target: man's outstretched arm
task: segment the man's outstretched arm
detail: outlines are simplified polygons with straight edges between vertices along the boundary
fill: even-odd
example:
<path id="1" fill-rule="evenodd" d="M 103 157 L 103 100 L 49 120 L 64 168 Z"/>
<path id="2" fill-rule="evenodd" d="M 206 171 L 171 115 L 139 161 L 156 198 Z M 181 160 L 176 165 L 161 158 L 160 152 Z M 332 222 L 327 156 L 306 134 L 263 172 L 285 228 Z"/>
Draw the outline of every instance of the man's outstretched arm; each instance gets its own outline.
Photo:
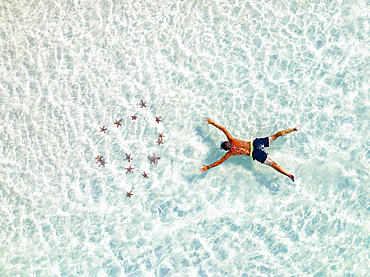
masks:
<path id="1" fill-rule="evenodd" d="M 203 165 L 202 169 L 201 167 L 200 170 L 202 172 L 204 172 L 211 168 L 216 166 L 222 163 L 226 160 L 231 156 L 230 152 L 227 152 L 221 159 L 210 165 L 209 166 Z"/>
<path id="2" fill-rule="evenodd" d="M 231 135 L 225 128 L 218 124 L 214 122 L 208 117 L 206 117 L 205 120 L 208 124 L 211 124 L 218 128 L 220 130 L 224 132 L 226 136 L 229 141 L 232 140 L 232 136 Z"/>

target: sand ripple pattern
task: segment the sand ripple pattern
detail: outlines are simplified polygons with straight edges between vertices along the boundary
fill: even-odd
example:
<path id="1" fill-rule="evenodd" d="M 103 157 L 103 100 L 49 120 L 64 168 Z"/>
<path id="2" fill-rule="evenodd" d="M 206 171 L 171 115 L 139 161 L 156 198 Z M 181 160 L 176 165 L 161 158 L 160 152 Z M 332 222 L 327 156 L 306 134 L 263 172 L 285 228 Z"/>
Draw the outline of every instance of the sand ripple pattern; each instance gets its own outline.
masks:
<path id="1" fill-rule="evenodd" d="M 0 3 L 0 180 L 0 276 L 365 276 L 370 272 L 369 205 L 369 83 L 370 71 L 369 48 L 370 7 L 368 1 L 155 1 L 126 0 L 65 1 L 32 1 L 7 1 Z M 199 166 L 217 161 L 223 155 L 217 148 L 224 135 L 202 121 L 206 115 L 225 127 L 233 135 L 247 141 L 301 124 L 303 130 L 279 139 L 268 151 L 271 158 L 296 175 L 297 181 L 294 185 L 286 178 L 246 157 L 236 157 L 204 174 L 199 173 Z M 135 174 L 125 174 L 125 153 L 132 153 Z M 99 168 L 94 157 L 102 154 L 108 163 L 105 168 Z M 147 156 L 156 153 L 161 159 L 157 165 L 150 165 Z M 166 136 L 164 145 L 156 145 L 156 136 L 163 132 Z M 115 119 L 123 118 L 123 128 L 112 125 Z M 107 134 L 99 133 L 99 125 L 108 127 Z M 140 173 L 144 170 L 150 174 L 150 179 L 143 179 Z M 142 99 L 149 104 L 145 110 L 139 104 Z M 124 196 L 131 189 L 135 195 L 130 198 Z M 163 121 L 159 124 L 154 121 L 160 115 Z M 136 114 L 139 118 L 133 122 L 130 116 Z"/>

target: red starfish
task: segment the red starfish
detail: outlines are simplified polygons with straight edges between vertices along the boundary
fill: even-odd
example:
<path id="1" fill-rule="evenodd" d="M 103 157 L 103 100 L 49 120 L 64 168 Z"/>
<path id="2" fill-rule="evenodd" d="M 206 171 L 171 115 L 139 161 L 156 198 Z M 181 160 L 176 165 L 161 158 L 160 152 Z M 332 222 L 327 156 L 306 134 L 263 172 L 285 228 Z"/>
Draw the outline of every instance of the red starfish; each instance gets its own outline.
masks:
<path id="1" fill-rule="evenodd" d="M 126 174 L 129 173 L 133 174 L 133 169 L 135 168 L 131 167 L 131 166 L 130 164 L 128 168 L 124 168 L 127 170 Z"/>
<path id="2" fill-rule="evenodd" d="M 163 144 L 163 138 L 162 140 L 159 136 L 157 142 L 158 145 Z"/>
<path id="3" fill-rule="evenodd" d="M 104 127 L 106 126 L 100 127 L 100 130 L 101 128 L 100 132 L 104 132 L 105 134 L 105 131 L 108 129 Z"/>
<path id="4" fill-rule="evenodd" d="M 128 191 L 126 196 L 130 198 L 133 194 L 134 195 L 131 190 L 129 193 Z"/>
<path id="5" fill-rule="evenodd" d="M 142 100 L 141 101 L 141 105 L 140 103 L 142 109 L 142 107 L 146 107 L 145 103 L 146 104 L 147 103 Z"/>
<path id="6" fill-rule="evenodd" d="M 162 117 L 156 117 L 156 122 L 158 123 L 162 121 L 161 118 Z"/>
<path id="7" fill-rule="evenodd" d="M 145 170 L 142 175 L 144 179 L 145 178 L 149 178 L 147 173 L 145 173 Z"/>
<path id="8" fill-rule="evenodd" d="M 126 161 L 127 159 L 129 163 L 132 159 L 130 156 L 131 156 L 131 153 L 129 154 L 126 153 Z"/>
<path id="9" fill-rule="evenodd" d="M 162 139 L 164 138 L 162 137 L 166 137 L 162 134 L 164 133 L 159 133 L 159 136 L 158 137 Z"/>
<path id="10" fill-rule="evenodd" d="M 136 120 L 137 117 L 134 113 L 134 116 L 130 116 L 132 117 L 132 120 Z"/>
<path id="11" fill-rule="evenodd" d="M 160 158 L 161 157 L 157 157 L 153 152 L 153 157 L 149 157 L 147 158 L 151 161 L 150 164 L 155 163 L 153 164 L 157 164 L 157 163 Z"/>
<path id="12" fill-rule="evenodd" d="M 117 125 L 117 128 L 122 125 L 121 124 L 120 122 L 122 121 L 122 119 L 118 121 L 115 119 L 115 123 L 113 123 Z"/>
<path id="13" fill-rule="evenodd" d="M 100 162 L 104 161 L 102 160 L 103 156 L 99 156 L 99 155 L 94 159 L 97 159 L 97 163 Z"/>

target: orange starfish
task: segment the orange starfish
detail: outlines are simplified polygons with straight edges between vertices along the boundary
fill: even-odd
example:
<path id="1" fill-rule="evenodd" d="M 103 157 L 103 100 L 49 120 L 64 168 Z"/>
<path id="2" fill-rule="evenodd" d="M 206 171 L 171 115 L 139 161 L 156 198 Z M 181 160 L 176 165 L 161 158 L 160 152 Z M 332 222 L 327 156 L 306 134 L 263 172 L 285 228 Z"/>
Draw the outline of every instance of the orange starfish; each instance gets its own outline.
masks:
<path id="1" fill-rule="evenodd" d="M 130 198 L 133 194 L 134 195 L 131 190 L 129 193 L 128 191 L 126 196 Z"/>
<path id="2" fill-rule="evenodd" d="M 159 136 L 158 137 L 162 139 L 164 138 L 162 137 L 166 137 L 162 134 L 164 133 L 159 133 Z"/>
<path id="3" fill-rule="evenodd" d="M 153 153 L 153 157 L 149 157 L 147 158 L 151 161 L 150 164 L 155 163 L 153 164 L 157 164 L 157 163 L 160 158 L 161 157 L 157 157 L 156 154 Z"/>
<path id="4" fill-rule="evenodd" d="M 130 164 L 128 168 L 124 168 L 127 170 L 126 174 L 129 173 L 133 174 L 133 169 L 135 168 L 131 167 L 131 166 Z"/>
<path id="5" fill-rule="evenodd" d="M 121 118 L 118 122 L 115 118 L 115 123 L 113 123 L 117 125 L 117 128 L 122 125 L 121 124 L 120 122 L 123 120 Z"/>
<path id="6" fill-rule="evenodd" d="M 147 173 L 145 173 L 145 170 L 142 175 L 144 179 L 145 178 L 149 178 Z"/>
<path id="7" fill-rule="evenodd" d="M 141 107 L 142 108 L 147 106 L 145 104 L 147 103 L 142 100 L 141 101 L 141 105 L 140 103 Z"/>
<path id="8" fill-rule="evenodd" d="M 158 145 L 163 144 L 165 144 L 163 142 L 163 138 L 162 140 L 159 136 L 157 142 Z"/>
<path id="9" fill-rule="evenodd" d="M 158 123 L 162 121 L 161 118 L 162 117 L 156 117 L 156 122 Z"/>
<path id="10" fill-rule="evenodd" d="M 94 159 L 97 159 L 97 163 L 104 161 L 102 160 L 103 156 L 99 156 L 99 155 Z"/>
<path id="11" fill-rule="evenodd" d="M 136 120 L 137 116 L 134 114 L 132 117 L 131 115 L 132 119 L 132 120 Z"/>

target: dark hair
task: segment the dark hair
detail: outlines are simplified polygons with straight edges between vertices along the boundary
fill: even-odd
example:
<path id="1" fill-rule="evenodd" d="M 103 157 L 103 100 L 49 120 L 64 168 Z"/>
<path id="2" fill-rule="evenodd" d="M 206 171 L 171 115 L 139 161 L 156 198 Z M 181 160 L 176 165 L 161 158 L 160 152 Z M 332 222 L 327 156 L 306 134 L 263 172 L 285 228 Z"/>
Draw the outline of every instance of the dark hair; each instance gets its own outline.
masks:
<path id="1" fill-rule="evenodd" d="M 230 150 L 232 146 L 230 142 L 228 141 L 223 141 L 221 145 L 221 148 L 226 151 Z"/>

